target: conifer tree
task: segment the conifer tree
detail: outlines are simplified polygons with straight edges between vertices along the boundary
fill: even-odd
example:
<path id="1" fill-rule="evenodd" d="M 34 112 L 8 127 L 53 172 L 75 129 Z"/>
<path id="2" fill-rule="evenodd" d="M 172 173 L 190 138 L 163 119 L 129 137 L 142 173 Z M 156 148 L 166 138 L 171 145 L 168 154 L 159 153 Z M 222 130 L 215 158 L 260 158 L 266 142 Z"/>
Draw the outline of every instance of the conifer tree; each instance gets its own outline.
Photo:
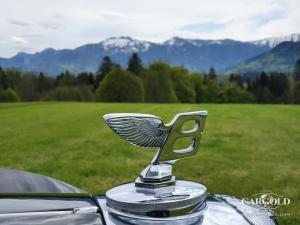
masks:
<path id="1" fill-rule="evenodd" d="M 215 70 L 212 66 L 209 70 L 208 75 L 209 80 L 215 80 L 217 78 Z"/>
<path id="2" fill-rule="evenodd" d="M 141 76 L 143 68 L 142 61 L 139 57 L 137 53 L 133 53 L 128 63 L 128 66 L 127 70 L 138 76 Z"/>
<path id="3" fill-rule="evenodd" d="M 104 58 L 103 56 L 102 62 L 99 67 L 96 73 L 95 89 L 96 88 L 98 87 L 100 82 L 105 78 L 106 74 L 110 73 L 114 67 L 115 66 L 116 66 L 112 61 L 110 57 L 109 56 L 105 56 Z"/>

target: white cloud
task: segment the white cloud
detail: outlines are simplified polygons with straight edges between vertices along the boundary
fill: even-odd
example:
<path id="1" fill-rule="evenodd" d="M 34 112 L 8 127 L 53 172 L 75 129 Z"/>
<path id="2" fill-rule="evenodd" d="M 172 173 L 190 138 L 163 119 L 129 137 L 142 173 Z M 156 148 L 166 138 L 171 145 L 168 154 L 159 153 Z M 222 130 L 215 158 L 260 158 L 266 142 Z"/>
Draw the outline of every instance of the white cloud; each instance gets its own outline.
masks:
<path id="1" fill-rule="evenodd" d="M 0 19 L 0 40 L 8 40 L 17 36 L 5 46 L 1 45 L 0 56 L 11 56 L 17 53 L 21 44 L 25 45 L 31 51 L 38 51 L 48 47 L 59 48 L 73 48 L 83 44 L 99 42 L 111 36 L 129 36 L 140 39 L 154 41 L 163 41 L 174 36 L 180 36 L 188 38 L 200 38 L 211 39 L 230 38 L 242 40 L 253 40 L 267 37 L 300 32 L 300 14 L 298 13 L 300 6 L 300 0 L 228 0 L 224 1 L 218 0 L 163 0 L 125 0 L 121 1 L 115 0 L 54 0 L 50 1 L 30 0 L 1 0 L 0 5 L 1 10 Z"/>
<path id="2" fill-rule="evenodd" d="M 11 36 L 10 39 L 12 41 L 19 44 L 26 44 L 27 42 L 24 38 L 16 36 Z"/>
<path id="3" fill-rule="evenodd" d="M 21 26 L 25 27 L 30 26 L 30 24 L 23 21 L 16 20 L 12 19 L 10 19 L 9 22 L 13 25 Z"/>

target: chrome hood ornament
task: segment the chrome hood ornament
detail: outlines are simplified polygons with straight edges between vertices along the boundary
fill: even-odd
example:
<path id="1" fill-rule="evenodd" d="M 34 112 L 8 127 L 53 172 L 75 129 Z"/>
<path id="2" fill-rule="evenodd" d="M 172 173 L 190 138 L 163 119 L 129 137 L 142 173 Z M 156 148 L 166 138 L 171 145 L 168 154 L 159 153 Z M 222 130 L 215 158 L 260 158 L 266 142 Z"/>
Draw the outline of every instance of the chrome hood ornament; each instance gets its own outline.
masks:
<path id="1" fill-rule="evenodd" d="M 157 193 L 158 188 L 167 187 L 175 185 L 175 178 L 172 174 L 172 164 L 178 160 L 195 155 L 198 149 L 200 141 L 203 131 L 207 114 L 207 111 L 196 111 L 198 112 L 193 112 L 177 114 L 170 123 L 164 124 L 161 118 L 147 114 L 141 114 L 121 113 L 104 115 L 104 120 L 112 130 L 129 142 L 134 145 L 142 147 L 157 147 L 158 150 L 150 165 L 145 168 L 141 173 L 139 178 L 135 182 L 137 188 L 145 188 L 144 191 Z M 177 140 L 186 138 L 190 139 L 191 143 L 186 149 L 173 149 Z M 183 130 L 183 125 L 190 121 L 194 121 L 195 125 L 193 129 L 187 131 Z"/>
<path id="2" fill-rule="evenodd" d="M 113 188 L 106 192 L 106 199 L 111 213 L 122 215 L 126 212 L 131 215 L 148 216 L 152 217 L 158 213 L 166 212 L 170 215 L 184 216 L 187 210 L 194 213 L 194 217 L 189 214 L 189 218 L 199 217 L 200 209 L 206 197 L 206 187 L 200 184 L 193 182 L 180 180 L 176 181 L 175 177 L 172 173 L 172 165 L 178 160 L 196 155 L 199 146 L 207 115 L 207 111 L 192 112 L 177 114 L 170 123 L 164 124 L 161 118 L 152 115 L 144 114 L 118 113 L 104 115 L 104 119 L 106 123 L 113 131 L 133 145 L 141 147 L 152 148 L 158 148 L 157 152 L 152 160 L 151 164 L 144 169 L 134 183 L 125 184 Z M 187 148 L 181 149 L 175 149 L 175 143 L 180 139 L 190 139 L 190 144 Z M 184 130 L 183 125 L 190 121 L 194 121 L 195 125 L 191 130 Z"/>
<path id="3" fill-rule="evenodd" d="M 133 182 L 117 186 L 108 190 L 105 195 L 105 200 L 99 200 L 101 206 L 104 212 L 104 216 L 107 221 L 113 221 L 113 224 L 123 224 L 148 225 L 152 224 L 161 225 L 213 225 L 226 225 L 230 224 L 235 225 L 272 225 L 276 224 L 273 213 L 261 208 L 245 205 L 240 199 L 230 196 L 211 194 L 207 194 L 207 188 L 203 185 L 195 182 L 183 180 L 176 180 L 172 172 L 172 166 L 178 160 L 193 156 L 197 153 L 204 128 L 207 115 L 207 111 L 198 111 L 196 112 L 182 113 L 175 116 L 170 123 L 164 124 L 161 118 L 152 115 L 123 113 L 117 114 L 108 114 L 104 116 L 104 120 L 111 129 L 130 143 L 136 146 L 149 148 L 153 147 L 158 149 L 152 161 L 140 174 L 138 178 Z M 187 138 L 190 140 L 190 145 L 183 149 L 177 149 L 176 141 Z M 191 130 L 184 130 L 184 124 L 190 121 L 194 121 L 195 125 Z"/>
<path id="4" fill-rule="evenodd" d="M 172 162 L 177 160 L 195 155 L 198 148 L 204 127 L 207 114 L 207 111 L 200 111 L 196 112 L 193 112 L 177 114 L 170 123 L 164 124 L 161 118 L 147 114 L 117 113 L 107 114 L 103 117 L 106 123 L 111 129 L 130 143 L 140 147 L 157 147 L 159 149 L 152 161 L 153 164 L 157 164 L 163 162 Z M 181 138 L 192 138 L 192 143 L 188 148 L 179 150 L 173 149 L 175 142 Z M 185 123 L 189 121 L 195 121 L 195 126 L 192 130 L 186 131 L 182 130 L 184 122 Z"/>

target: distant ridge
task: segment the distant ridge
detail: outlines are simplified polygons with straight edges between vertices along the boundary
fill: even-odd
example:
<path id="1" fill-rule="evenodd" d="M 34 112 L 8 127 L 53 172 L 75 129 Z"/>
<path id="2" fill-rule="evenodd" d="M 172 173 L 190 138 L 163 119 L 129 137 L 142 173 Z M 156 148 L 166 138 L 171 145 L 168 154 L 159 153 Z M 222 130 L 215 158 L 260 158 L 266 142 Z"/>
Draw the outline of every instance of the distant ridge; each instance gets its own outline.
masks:
<path id="1" fill-rule="evenodd" d="M 176 37 L 161 43 L 156 43 L 134 39 L 130 37 L 111 37 L 99 43 L 93 44 L 87 44 L 74 49 L 67 49 L 57 50 L 50 48 L 44 50 L 33 54 L 24 53 L 20 53 L 10 58 L 0 58 L 0 66 L 5 68 L 10 67 L 15 67 L 27 71 L 44 72 L 50 75 L 57 75 L 66 70 L 76 73 L 83 71 L 95 72 L 104 56 L 108 55 L 117 63 L 125 67 L 129 58 L 133 52 L 138 53 L 146 66 L 154 61 L 162 60 L 173 65 L 183 66 L 192 71 L 207 71 L 212 66 L 218 71 L 223 71 L 234 66 L 242 63 L 249 59 L 267 52 L 271 50 L 271 46 L 276 46 L 281 40 L 285 40 L 287 37 L 281 37 L 261 40 L 250 42 L 243 42 L 229 39 L 215 40 L 187 39 Z M 299 41 L 300 34 L 294 34 L 288 38 L 293 38 L 293 41 Z"/>
<path id="2" fill-rule="evenodd" d="M 256 45 L 265 46 L 272 48 L 273 48 L 283 42 L 299 42 L 300 40 L 300 34 L 292 34 L 288 35 L 276 37 L 267 38 L 259 40 L 254 41 L 250 42 Z"/>

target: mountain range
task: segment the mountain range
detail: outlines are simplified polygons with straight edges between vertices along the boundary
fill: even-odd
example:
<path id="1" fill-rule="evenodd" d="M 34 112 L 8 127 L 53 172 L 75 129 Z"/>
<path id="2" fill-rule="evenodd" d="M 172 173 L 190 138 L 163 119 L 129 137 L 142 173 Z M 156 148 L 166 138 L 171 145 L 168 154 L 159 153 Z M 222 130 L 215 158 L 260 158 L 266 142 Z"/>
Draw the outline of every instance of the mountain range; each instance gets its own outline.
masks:
<path id="1" fill-rule="evenodd" d="M 111 57 L 113 61 L 123 66 L 127 65 L 129 58 L 134 52 L 138 53 L 145 67 L 154 61 L 161 60 L 174 65 L 183 66 L 192 71 L 208 71 L 209 67 L 214 67 L 218 71 L 224 72 L 239 71 L 245 72 L 250 71 L 279 69 L 283 71 L 289 71 L 296 58 L 300 56 L 300 52 L 298 47 L 292 47 L 294 44 L 298 46 L 300 39 L 300 34 L 293 34 L 286 36 L 259 40 L 255 41 L 245 42 L 230 39 L 214 40 L 187 39 L 176 37 L 161 43 L 137 40 L 130 37 L 111 37 L 99 43 L 93 44 L 87 44 L 74 49 L 67 49 L 57 50 L 49 48 L 39 52 L 31 54 L 22 52 L 10 58 L 0 58 L 0 66 L 5 68 L 14 67 L 27 71 L 44 72 L 51 75 L 56 75 L 66 70 L 77 73 L 83 71 L 95 72 L 98 68 L 101 62 L 103 57 L 107 55 Z"/>

